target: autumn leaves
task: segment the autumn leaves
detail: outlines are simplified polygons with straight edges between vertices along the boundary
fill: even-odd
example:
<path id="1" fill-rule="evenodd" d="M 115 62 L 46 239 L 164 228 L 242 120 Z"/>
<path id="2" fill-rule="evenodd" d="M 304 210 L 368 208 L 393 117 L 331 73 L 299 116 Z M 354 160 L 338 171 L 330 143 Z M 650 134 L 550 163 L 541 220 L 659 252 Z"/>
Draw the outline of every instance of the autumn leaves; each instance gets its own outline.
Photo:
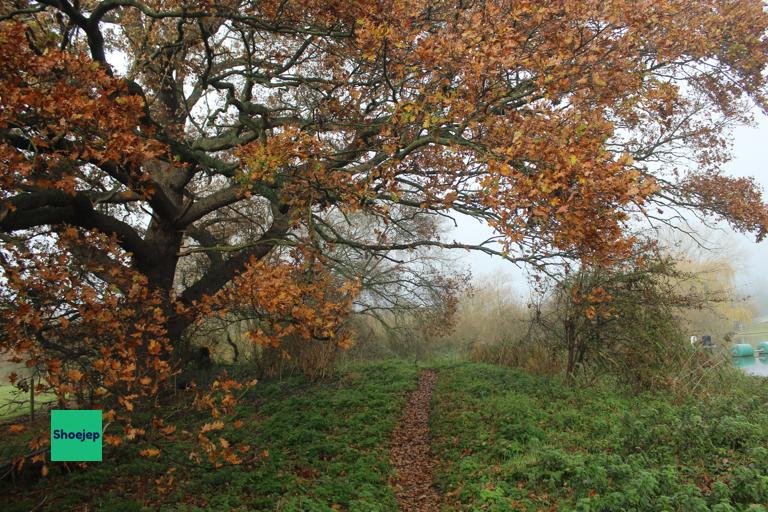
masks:
<path id="1" fill-rule="evenodd" d="M 21 354 L 61 396 L 109 403 L 108 412 L 124 422 L 126 440 L 135 435 L 134 413 L 152 405 L 178 369 L 188 332 L 211 315 L 247 314 L 254 319 L 253 342 L 277 350 L 289 340 L 350 346 L 344 323 L 365 284 L 350 272 L 342 247 L 376 261 L 401 261 L 394 252 L 422 247 L 469 247 L 441 242 L 435 229 L 411 229 L 408 219 L 468 214 L 494 227 L 503 250 L 493 252 L 518 263 L 611 262 L 630 256 L 636 223 L 657 218 L 657 208 L 682 208 L 712 214 L 762 238 L 766 231 L 768 210 L 755 183 L 721 175 L 728 126 L 746 120 L 745 100 L 765 110 L 768 16 L 759 0 L 714 1 L 442 2 L 415 0 L 340 2 L 267 1 L 239 10 L 227 2 L 196 4 L 194 12 L 169 6 L 96 2 L 87 11 L 54 2 L 18 12 L 3 9 L 0 25 L 0 221 L 3 278 L 1 348 Z M 405 243 L 372 233 L 348 237 L 358 218 L 408 234 Z M 230 393 L 197 402 L 222 412 Z M 230 454 L 220 440 L 210 438 L 206 451 Z"/>

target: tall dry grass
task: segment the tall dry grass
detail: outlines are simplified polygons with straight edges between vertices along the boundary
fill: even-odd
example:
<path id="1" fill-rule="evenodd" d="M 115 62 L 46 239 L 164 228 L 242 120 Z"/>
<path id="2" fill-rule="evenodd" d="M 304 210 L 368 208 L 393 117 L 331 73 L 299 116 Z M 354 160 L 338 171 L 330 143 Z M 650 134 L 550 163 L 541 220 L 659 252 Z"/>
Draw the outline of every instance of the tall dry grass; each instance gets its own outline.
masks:
<path id="1" fill-rule="evenodd" d="M 547 339 L 533 320 L 534 310 L 528 305 L 528 301 L 515 290 L 510 280 L 501 275 L 476 281 L 473 285 L 473 294 L 462 297 L 459 302 L 456 329 L 440 342 L 466 353 L 470 360 L 524 369 L 529 372 L 542 375 L 547 375 L 561 372 L 563 367 L 563 358 L 555 343 Z"/>
<path id="2" fill-rule="evenodd" d="M 613 376 L 619 381 L 633 385 L 633 389 L 645 389 L 663 392 L 680 401 L 693 397 L 704 399 L 716 396 L 726 390 L 745 385 L 745 377 L 739 369 L 733 367 L 730 356 L 723 344 L 718 351 L 693 349 L 681 335 L 652 344 L 615 341 L 613 348 L 581 366 L 574 382 L 578 386 L 589 386 L 600 380 Z M 458 345 L 464 344 L 469 358 L 475 361 L 522 369 L 528 372 L 540 375 L 564 374 L 566 364 L 563 344 L 554 333 L 547 333 L 534 320 L 535 310 L 529 307 L 503 282 L 486 281 L 478 284 L 476 295 L 460 300 L 458 327 L 446 342 Z M 547 314 L 553 314 L 551 304 L 543 303 L 540 308 Z M 680 322 L 679 318 L 671 317 L 670 322 Z M 680 329 L 670 329 L 672 334 Z"/>
<path id="3" fill-rule="evenodd" d="M 341 349 L 334 340 L 307 340 L 295 338 L 286 338 L 279 347 L 260 347 L 250 362 L 255 366 L 257 375 L 261 377 L 283 377 L 295 374 L 301 374 L 311 379 L 320 379 L 328 377 L 334 372 Z"/>

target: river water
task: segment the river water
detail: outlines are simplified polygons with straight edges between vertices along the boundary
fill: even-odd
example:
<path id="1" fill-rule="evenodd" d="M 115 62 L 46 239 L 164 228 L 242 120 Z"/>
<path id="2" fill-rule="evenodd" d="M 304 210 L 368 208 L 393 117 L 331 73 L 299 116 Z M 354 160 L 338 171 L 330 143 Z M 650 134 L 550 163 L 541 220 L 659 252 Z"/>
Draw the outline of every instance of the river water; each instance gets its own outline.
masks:
<path id="1" fill-rule="evenodd" d="M 753 375 L 768 377 L 768 357 L 735 357 L 733 359 L 734 365 L 740 368 L 747 373 Z"/>

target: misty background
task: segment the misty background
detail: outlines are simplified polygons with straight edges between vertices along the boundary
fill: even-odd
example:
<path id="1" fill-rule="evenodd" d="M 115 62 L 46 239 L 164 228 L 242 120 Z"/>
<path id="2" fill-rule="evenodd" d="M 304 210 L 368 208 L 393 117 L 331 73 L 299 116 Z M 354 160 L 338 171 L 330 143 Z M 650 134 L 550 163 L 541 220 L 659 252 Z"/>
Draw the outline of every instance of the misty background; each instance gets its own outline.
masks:
<path id="1" fill-rule="evenodd" d="M 756 244 L 754 237 L 737 233 L 721 222 L 717 231 L 702 230 L 704 240 L 718 246 L 717 255 L 727 254 L 735 273 L 735 286 L 740 297 L 751 299 L 754 303 L 756 316 L 755 320 L 768 320 L 768 240 Z M 740 177 L 753 177 L 763 190 L 765 200 L 768 186 L 768 117 L 758 112 L 753 126 L 739 126 L 732 133 L 732 151 L 733 159 L 724 166 L 725 173 Z M 505 283 L 518 298 L 525 300 L 529 297 L 529 285 L 526 271 L 505 260 L 478 252 L 457 253 L 458 264 L 470 269 L 475 278 Z M 491 229 L 470 217 L 456 217 L 458 226 L 447 233 L 445 238 L 470 243 L 481 243 L 493 234 Z M 717 240 L 706 240 L 712 236 Z"/>

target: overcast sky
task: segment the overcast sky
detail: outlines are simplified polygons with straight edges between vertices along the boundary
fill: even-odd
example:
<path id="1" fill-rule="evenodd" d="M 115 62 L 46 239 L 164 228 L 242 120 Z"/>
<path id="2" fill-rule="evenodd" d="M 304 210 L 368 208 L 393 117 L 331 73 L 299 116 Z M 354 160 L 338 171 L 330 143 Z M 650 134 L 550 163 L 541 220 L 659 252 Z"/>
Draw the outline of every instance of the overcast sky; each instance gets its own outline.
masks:
<path id="1" fill-rule="evenodd" d="M 736 284 L 740 294 L 753 296 L 758 305 L 760 316 L 768 315 L 768 240 L 756 245 L 754 238 L 736 234 L 726 227 L 728 233 L 725 238 L 732 241 L 732 250 L 728 251 L 736 256 L 733 262 L 736 272 Z M 765 192 L 768 188 L 768 119 L 761 115 L 756 119 L 757 127 L 740 127 L 735 130 L 733 136 L 733 149 L 734 159 L 726 165 L 725 170 L 730 174 L 736 176 L 753 176 Z M 520 297 L 527 297 L 527 282 L 524 273 L 508 262 L 479 253 L 461 253 L 459 261 L 470 268 L 474 276 L 481 278 L 492 278 L 512 282 Z M 459 227 L 445 237 L 465 242 L 479 243 L 489 236 L 491 230 L 471 218 L 459 218 Z"/>
<path id="2" fill-rule="evenodd" d="M 765 192 L 768 188 L 768 123 L 768 119 L 764 116 L 759 116 L 757 127 L 741 127 L 734 132 L 734 152 L 735 158 L 725 167 L 729 173 L 736 176 L 754 176 Z M 734 235 L 741 261 L 737 261 L 737 284 L 741 290 L 756 298 L 759 304 L 761 316 L 768 315 L 768 240 L 756 245 L 753 238 L 738 235 Z"/>

